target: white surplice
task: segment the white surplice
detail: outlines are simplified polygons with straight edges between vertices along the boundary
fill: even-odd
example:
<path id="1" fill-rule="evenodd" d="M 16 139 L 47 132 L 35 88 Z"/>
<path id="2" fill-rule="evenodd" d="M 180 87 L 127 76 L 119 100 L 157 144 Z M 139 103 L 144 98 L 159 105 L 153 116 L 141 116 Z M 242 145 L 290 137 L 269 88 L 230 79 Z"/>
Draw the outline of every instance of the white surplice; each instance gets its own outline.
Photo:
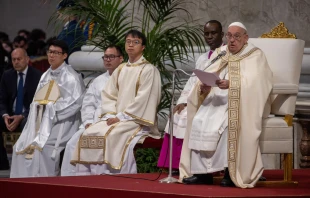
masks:
<path id="1" fill-rule="evenodd" d="M 54 70 L 50 68 L 43 74 L 37 87 L 37 91 L 53 80 L 57 83 L 60 93 L 60 98 L 54 103 L 50 102 L 46 105 L 41 124 L 37 134 L 33 130 L 36 123 L 37 109 L 38 103 L 34 101 L 31 105 L 29 117 L 20 137 L 13 148 L 12 164 L 10 177 L 36 177 L 55 176 L 59 175 L 60 170 L 59 166 L 60 158 L 60 152 L 64 149 L 67 142 L 77 130 L 80 123 L 80 110 L 82 103 L 85 87 L 81 76 L 69 65 L 64 62 L 61 66 Z M 29 157 L 29 152 L 33 152 L 33 156 Z"/>
<path id="2" fill-rule="evenodd" d="M 174 115 L 173 122 L 174 120 L 173 131 L 173 136 L 179 139 L 183 139 L 186 130 L 187 120 L 187 107 L 186 107 L 179 113 L 181 114 L 175 113 Z M 187 98 L 192 88 L 196 83 L 198 78 L 194 77 L 190 77 L 187 82 L 183 89 L 179 98 L 176 104 L 187 103 Z M 203 54 L 197 59 L 195 69 L 200 69 L 200 70 L 204 69 L 205 65 L 209 60 L 209 54 L 211 50 Z M 165 128 L 165 132 L 169 134 L 169 121 L 168 121 Z"/>
<path id="3" fill-rule="evenodd" d="M 160 101 L 161 91 L 161 83 L 159 70 L 142 57 L 134 63 L 129 62 L 118 67 L 113 73 L 102 93 L 102 117 L 100 121 L 92 125 L 82 134 L 78 143 L 73 157 L 71 163 L 76 164 L 76 175 L 120 173 L 136 173 L 136 166 L 133 151 L 134 146 L 142 136 L 150 136 L 156 138 L 160 137 L 157 127 L 156 120 L 156 110 Z M 117 116 L 121 121 L 108 127 L 106 120 Z"/>
<path id="4" fill-rule="evenodd" d="M 205 95 L 201 95 L 199 82 L 195 85 L 190 94 L 188 100 L 188 123 L 183 145 L 180 164 L 180 181 L 185 177 L 195 174 L 201 174 L 210 173 L 221 170 L 228 166 L 231 178 L 236 186 L 243 188 L 250 188 L 254 186 L 263 172 L 263 167 L 259 145 L 259 138 L 262 128 L 262 119 L 268 116 L 270 111 L 270 102 L 269 97 L 272 87 L 272 74 L 264 54 L 261 50 L 250 44 L 246 44 L 239 53 L 232 55 L 226 47 L 222 47 L 213 54 L 211 59 L 215 57 L 221 51 L 226 50 L 227 54 L 208 68 L 206 71 L 218 73 L 221 79 L 230 79 L 230 88 L 224 91 L 214 86 L 209 93 Z"/>
<path id="5" fill-rule="evenodd" d="M 61 168 L 61 176 L 75 176 L 75 171 L 76 167 L 70 164 L 71 159 L 77 143 L 81 134 L 85 131 L 85 125 L 89 123 L 92 124 L 98 121 L 101 114 L 101 93 L 110 77 L 109 72 L 104 72 L 106 73 L 102 74 L 94 79 L 87 90 L 84 97 L 82 106 L 81 111 L 82 119 L 82 123 L 79 128 L 79 129 L 72 137 L 68 142 L 66 146 L 64 155 Z"/>

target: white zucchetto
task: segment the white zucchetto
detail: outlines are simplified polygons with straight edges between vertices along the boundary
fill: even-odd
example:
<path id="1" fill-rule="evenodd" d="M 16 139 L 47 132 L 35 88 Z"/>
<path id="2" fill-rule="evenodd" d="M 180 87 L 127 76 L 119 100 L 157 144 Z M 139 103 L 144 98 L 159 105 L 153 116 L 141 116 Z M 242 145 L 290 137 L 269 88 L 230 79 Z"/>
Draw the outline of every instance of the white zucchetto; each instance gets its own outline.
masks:
<path id="1" fill-rule="evenodd" d="M 240 22 L 235 22 L 231 23 L 228 27 L 228 28 L 232 26 L 237 26 L 242 28 L 247 31 L 246 27 Z"/>

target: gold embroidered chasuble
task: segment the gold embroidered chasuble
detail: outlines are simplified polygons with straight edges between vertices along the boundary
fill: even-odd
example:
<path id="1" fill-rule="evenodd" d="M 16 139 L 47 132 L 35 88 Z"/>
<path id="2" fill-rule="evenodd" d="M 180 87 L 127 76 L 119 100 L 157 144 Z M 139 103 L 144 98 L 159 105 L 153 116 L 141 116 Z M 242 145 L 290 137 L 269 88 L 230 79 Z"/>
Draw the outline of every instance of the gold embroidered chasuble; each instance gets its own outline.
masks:
<path id="1" fill-rule="evenodd" d="M 221 73 L 226 69 L 228 73 L 230 84 L 228 91 L 228 102 L 227 106 L 228 124 L 228 135 L 227 146 L 228 158 L 227 160 L 231 178 L 236 186 L 243 188 L 250 188 L 254 186 L 263 172 L 263 167 L 259 145 L 259 139 L 262 129 L 262 119 L 267 117 L 270 112 L 270 102 L 269 97 L 272 87 L 272 74 L 265 56 L 263 52 L 259 49 L 250 44 L 246 44 L 240 52 L 234 55 L 228 53 L 218 61 L 205 70 L 207 71 Z M 204 95 L 200 95 L 200 80 L 192 90 L 188 99 L 188 116 L 187 131 L 185 135 L 182 151 L 180 165 L 180 180 L 191 175 L 190 171 L 191 169 L 190 163 L 191 155 L 188 143 L 192 127 L 194 117 L 204 100 L 208 100 L 208 94 Z M 224 50 L 228 51 L 227 46 L 219 47 L 212 56 L 211 60 Z"/>
<path id="2" fill-rule="evenodd" d="M 102 93 L 102 118 L 106 115 L 116 115 L 121 112 L 131 117 L 131 119 L 118 122 L 112 125 L 108 126 L 106 121 L 100 121 L 90 126 L 81 136 L 71 163 L 90 164 L 108 164 L 114 169 L 121 169 L 127 149 L 132 140 L 141 129 L 149 128 L 150 131 L 148 135 L 159 139 L 159 133 L 156 124 L 157 107 L 160 101 L 161 93 L 161 81 L 158 69 L 148 62 L 142 56 L 137 62 L 130 64 L 129 62 L 121 65 L 114 71 Z"/>

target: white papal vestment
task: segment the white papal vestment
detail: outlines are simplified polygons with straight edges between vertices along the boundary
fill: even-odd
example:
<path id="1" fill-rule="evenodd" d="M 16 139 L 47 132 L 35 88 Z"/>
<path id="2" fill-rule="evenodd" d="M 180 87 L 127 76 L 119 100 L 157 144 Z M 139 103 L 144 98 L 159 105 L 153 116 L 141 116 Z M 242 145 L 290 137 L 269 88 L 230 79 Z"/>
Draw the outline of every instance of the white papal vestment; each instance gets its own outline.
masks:
<path id="1" fill-rule="evenodd" d="M 81 134 L 85 131 L 85 125 L 89 123 L 92 124 L 98 121 L 101 114 L 101 93 L 110 77 L 109 72 L 105 72 L 99 76 L 94 79 L 87 90 L 84 97 L 82 106 L 81 111 L 82 119 L 82 123 L 79 128 L 79 129 L 72 137 L 68 142 L 66 146 L 62 164 L 61 169 L 61 176 L 75 176 L 75 166 L 70 164 L 71 159 L 77 143 Z"/>
<path id="2" fill-rule="evenodd" d="M 102 93 L 102 117 L 100 121 L 86 129 L 80 138 L 71 162 L 76 165 L 76 174 L 80 175 L 110 173 L 136 173 L 136 167 L 133 154 L 133 148 L 137 141 L 143 136 L 151 136 L 159 139 L 159 134 L 156 124 L 156 114 L 157 107 L 160 101 L 161 89 L 161 83 L 159 71 L 142 56 L 137 62 L 133 63 L 128 62 L 119 66 L 113 73 Z M 117 116 L 121 121 L 109 126 L 108 127 L 106 120 Z"/>
<path id="3" fill-rule="evenodd" d="M 242 188 L 250 188 L 254 186 L 263 172 L 263 167 L 259 145 L 259 138 L 262 128 L 262 119 L 267 117 L 270 112 L 270 102 L 269 97 L 272 87 L 272 74 L 264 54 L 261 50 L 250 44 L 246 44 L 239 53 L 232 55 L 225 46 L 218 49 L 213 54 L 211 59 L 217 56 L 220 51 L 226 50 L 227 54 L 208 68 L 206 71 L 219 73 L 220 79 L 230 79 L 230 87 L 226 90 L 219 89 L 218 87 L 212 87 L 211 91 L 204 95 L 200 95 L 200 86 L 198 82 L 191 92 L 187 102 L 188 106 L 188 123 L 183 145 L 182 150 L 180 166 L 180 181 L 184 177 L 194 174 L 201 174 L 210 173 L 221 170 L 228 166 L 231 178 L 235 185 Z"/>
<path id="4" fill-rule="evenodd" d="M 38 85 L 37 92 L 45 85 L 53 80 L 59 88 L 60 93 L 60 97 L 55 103 L 50 102 L 46 105 L 41 124 L 38 131 L 35 130 L 36 127 L 37 111 L 38 102 L 34 101 L 31 105 L 29 117 L 20 137 L 13 148 L 12 164 L 10 177 L 34 177 L 57 176 L 60 172 L 59 164 L 60 158 L 60 152 L 64 149 L 67 142 L 77 130 L 80 123 L 80 110 L 83 98 L 85 87 L 81 76 L 69 65 L 64 62 L 61 66 L 54 70 L 48 69 L 42 76 Z"/>

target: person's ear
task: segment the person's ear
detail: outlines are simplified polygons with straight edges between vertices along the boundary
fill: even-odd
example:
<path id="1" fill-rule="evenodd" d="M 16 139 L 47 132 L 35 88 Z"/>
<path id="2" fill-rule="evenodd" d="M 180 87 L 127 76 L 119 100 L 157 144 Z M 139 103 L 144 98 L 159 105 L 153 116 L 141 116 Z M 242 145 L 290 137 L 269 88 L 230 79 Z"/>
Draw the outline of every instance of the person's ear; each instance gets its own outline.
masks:
<path id="1" fill-rule="evenodd" d="M 66 53 L 63 54 L 63 59 L 65 60 L 68 56 L 68 54 Z"/>
<path id="2" fill-rule="evenodd" d="M 249 38 L 248 34 L 246 34 L 245 37 L 246 42 L 247 42 Z"/>

